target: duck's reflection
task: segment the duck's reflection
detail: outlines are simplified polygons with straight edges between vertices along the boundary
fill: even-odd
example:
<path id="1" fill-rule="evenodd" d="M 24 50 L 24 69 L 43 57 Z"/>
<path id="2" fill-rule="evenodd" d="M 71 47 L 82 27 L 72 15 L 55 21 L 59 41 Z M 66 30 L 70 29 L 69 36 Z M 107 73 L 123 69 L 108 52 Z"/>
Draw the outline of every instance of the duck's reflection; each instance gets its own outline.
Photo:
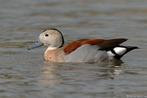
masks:
<path id="1" fill-rule="evenodd" d="M 62 64 L 52 63 L 45 62 L 43 66 L 42 65 L 41 77 L 40 81 L 38 82 L 40 82 L 42 86 L 53 86 L 58 84 L 63 80 L 60 78 L 59 71 L 58 69 L 62 66 Z"/>
<path id="2" fill-rule="evenodd" d="M 104 77 L 110 79 L 115 79 L 113 78 L 117 77 L 124 72 L 125 66 L 124 62 L 120 60 L 113 60 L 112 62 L 108 62 L 104 64 L 103 64 L 102 68 L 103 66 L 102 70 L 99 71 L 102 71 L 104 73 L 103 76 Z"/>
<path id="3" fill-rule="evenodd" d="M 65 82 L 64 79 L 70 77 L 65 77 L 66 78 L 62 77 L 63 76 L 64 76 L 63 73 L 68 75 L 64 75 L 66 76 L 69 76 L 69 74 L 72 74 L 70 78 L 71 79 L 80 81 L 80 79 L 89 80 L 102 79 L 100 78 L 105 79 L 115 79 L 115 77 L 117 77 L 122 73 L 123 73 L 125 67 L 123 62 L 121 61 L 117 61 L 116 59 L 116 61 L 106 64 L 98 64 L 98 66 L 96 66 L 96 64 L 65 64 L 53 63 L 45 62 L 43 66 L 42 65 L 41 77 L 40 81 L 38 82 L 40 82 L 42 86 L 49 86 L 51 87 L 56 85 L 57 87 L 57 84 L 62 84 L 60 83 Z M 68 70 L 63 68 L 68 67 L 68 69 L 72 69 L 71 68 L 74 70 L 69 70 L 68 72 L 64 72 L 64 71 Z M 79 76 L 76 77 L 73 77 L 75 74 Z M 100 66 L 101 65 L 103 66 Z M 74 69 L 73 68 L 74 66 Z M 89 77 L 90 76 L 92 77 Z"/>

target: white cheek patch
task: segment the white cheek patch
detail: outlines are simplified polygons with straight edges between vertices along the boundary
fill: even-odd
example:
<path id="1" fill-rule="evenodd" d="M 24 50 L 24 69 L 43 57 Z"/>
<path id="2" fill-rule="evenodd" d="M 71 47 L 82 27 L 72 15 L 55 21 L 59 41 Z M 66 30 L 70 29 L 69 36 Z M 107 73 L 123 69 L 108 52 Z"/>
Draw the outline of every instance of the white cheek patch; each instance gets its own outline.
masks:
<path id="1" fill-rule="evenodd" d="M 122 47 L 116 47 L 113 49 L 115 53 L 119 55 L 123 55 L 127 50 L 126 48 Z"/>

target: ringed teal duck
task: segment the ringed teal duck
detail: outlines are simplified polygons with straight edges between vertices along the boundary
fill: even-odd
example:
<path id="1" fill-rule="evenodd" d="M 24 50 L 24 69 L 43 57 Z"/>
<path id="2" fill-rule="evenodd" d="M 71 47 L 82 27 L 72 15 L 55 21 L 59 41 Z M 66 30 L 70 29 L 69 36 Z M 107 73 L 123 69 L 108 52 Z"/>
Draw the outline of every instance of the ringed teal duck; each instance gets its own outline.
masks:
<path id="1" fill-rule="evenodd" d="M 39 37 L 40 43 L 34 46 L 29 48 L 29 50 L 32 49 L 39 47 L 44 45 L 48 47 L 44 53 L 44 58 L 46 61 L 57 62 L 96 62 L 110 60 L 116 59 L 120 60 L 124 55 L 130 51 L 139 48 L 135 46 L 126 46 L 120 45 L 124 42 L 128 40 L 125 38 L 107 39 L 81 39 L 68 43 L 70 44 L 64 45 L 64 38 L 62 32 L 55 28 L 49 28 L 40 34 Z"/>

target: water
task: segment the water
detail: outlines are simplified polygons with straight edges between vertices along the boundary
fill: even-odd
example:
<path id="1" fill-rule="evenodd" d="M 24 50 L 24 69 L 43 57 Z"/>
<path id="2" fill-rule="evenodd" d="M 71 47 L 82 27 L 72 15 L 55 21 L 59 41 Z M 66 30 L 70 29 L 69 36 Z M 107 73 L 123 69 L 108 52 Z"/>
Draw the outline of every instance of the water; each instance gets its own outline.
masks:
<path id="1" fill-rule="evenodd" d="M 143 98 L 147 98 L 147 38 L 147 0 L 77 0 L 9 0 L 1 0 L 0 3 L 0 98 L 77 98 Z M 37 37 L 42 30 L 46 28 L 53 26 L 57 28 L 63 32 L 66 40 L 66 42 L 77 39 L 89 37 L 94 38 L 109 38 L 124 37 L 130 39 L 123 44 L 130 45 L 139 46 L 141 49 L 133 51 L 128 54 L 124 56 L 122 64 L 70 64 L 72 63 L 64 64 L 49 64 L 44 61 L 42 55 L 45 48 L 41 48 L 29 51 L 25 48 L 30 45 L 37 40 Z M 113 66 L 118 65 L 120 66 Z"/>

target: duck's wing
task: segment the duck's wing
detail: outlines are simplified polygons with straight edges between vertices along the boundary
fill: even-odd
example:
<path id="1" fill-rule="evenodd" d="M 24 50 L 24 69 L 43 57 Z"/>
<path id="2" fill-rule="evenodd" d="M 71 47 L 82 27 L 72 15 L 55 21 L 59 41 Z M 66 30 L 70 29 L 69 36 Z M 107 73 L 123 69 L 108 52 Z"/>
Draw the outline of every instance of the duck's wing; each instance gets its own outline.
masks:
<path id="1" fill-rule="evenodd" d="M 98 46 L 100 46 L 100 49 L 98 50 L 109 50 L 114 47 L 118 46 L 122 43 L 128 40 L 129 39 L 122 38 L 118 38 L 116 39 L 112 39 L 106 40 Z"/>
<path id="2" fill-rule="evenodd" d="M 64 50 L 65 54 L 69 54 L 75 50 L 83 45 L 87 44 L 92 45 L 96 45 L 100 47 L 100 49 L 103 49 L 101 50 L 105 49 L 117 46 L 127 40 L 128 39 L 122 38 L 118 38 L 116 39 L 111 39 L 107 40 L 103 39 L 82 39 L 75 41 L 72 42 L 64 47 Z"/>

